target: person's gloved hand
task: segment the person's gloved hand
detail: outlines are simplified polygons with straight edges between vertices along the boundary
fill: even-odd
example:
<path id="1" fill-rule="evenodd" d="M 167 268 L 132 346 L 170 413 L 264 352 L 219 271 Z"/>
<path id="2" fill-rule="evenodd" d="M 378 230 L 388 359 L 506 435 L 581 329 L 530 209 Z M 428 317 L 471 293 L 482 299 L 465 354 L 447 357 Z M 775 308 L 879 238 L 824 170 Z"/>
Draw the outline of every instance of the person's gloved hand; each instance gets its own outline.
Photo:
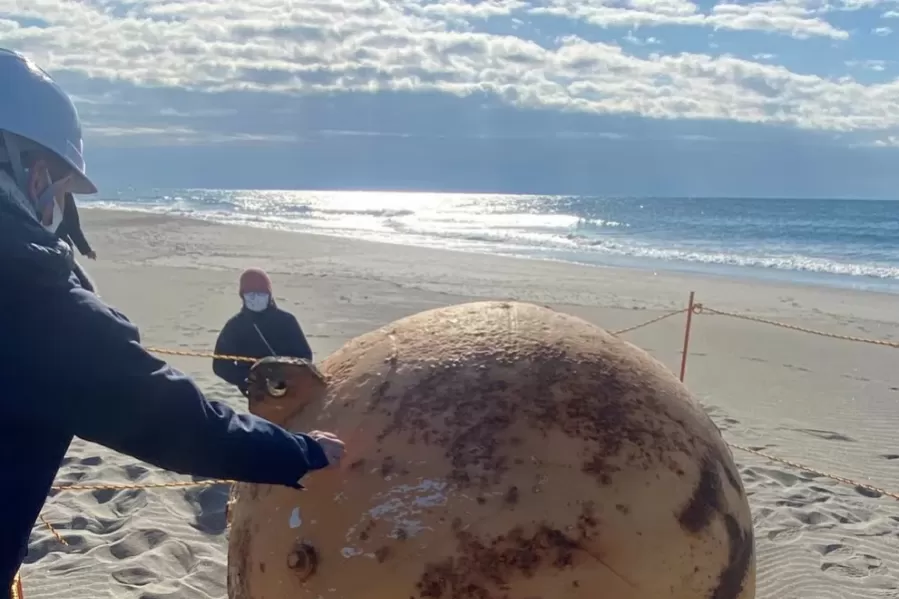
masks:
<path id="1" fill-rule="evenodd" d="M 319 431 L 308 432 L 308 436 L 312 438 L 319 443 L 328 461 L 328 468 L 336 468 L 340 463 L 345 451 L 345 445 L 334 433 Z"/>

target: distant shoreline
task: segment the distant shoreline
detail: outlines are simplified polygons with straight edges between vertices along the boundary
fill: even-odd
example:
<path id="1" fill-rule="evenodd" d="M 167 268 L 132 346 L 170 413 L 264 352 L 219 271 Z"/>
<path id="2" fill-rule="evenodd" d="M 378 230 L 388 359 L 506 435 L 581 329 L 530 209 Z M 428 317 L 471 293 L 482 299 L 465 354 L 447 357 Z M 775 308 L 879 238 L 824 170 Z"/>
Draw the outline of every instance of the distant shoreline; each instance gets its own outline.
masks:
<path id="1" fill-rule="evenodd" d="M 347 234 L 342 235 L 323 231 L 307 230 L 287 225 L 275 226 L 249 222 L 230 222 L 203 217 L 199 214 L 173 214 L 143 206 L 97 206 L 88 201 L 79 204 L 79 210 L 92 211 L 135 213 L 176 219 L 180 218 L 222 226 L 235 226 L 257 229 L 282 231 L 297 234 L 318 236 L 408 247 L 486 255 L 518 259 L 554 262 L 594 268 L 607 268 L 631 270 L 647 274 L 662 272 L 677 276 L 704 277 L 720 280 L 810 286 L 815 288 L 884 294 L 890 296 L 899 295 L 899 280 L 881 279 L 869 276 L 819 273 L 782 269 L 771 269 L 749 266 L 731 266 L 687 263 L 648 258 L 622 258 L 606 256 L 594 261 L 579 260 L 573 255 L 567 258 L 557 258 L 512 252 L 499 251 L 495 248 L 485 249 L 470 249 L 450 247 L 438 247 L 422 243 L 408 243 L 403 240 L 362 238 Z"/>
<path id="2" fill-rule="evenodd" d="M 341 192 L 358 193 L 413 194 L 443 194 L 489 196 L 550 197 L 591 197 L 586 194 L 552 192 L 528 193 L 492 190 L 458 189 L 418 189 L 380 188 L 368 186 L 364 188 L 343 187 L 339 188 L 322 187 L 296 188 L 287 189 L 256 187 L 241 187 L 217 188 L 211 187 L 153 188 L 153 191 L 161 193 L 190 190 L 199 192 L 214 191 L 233 191 L 246 192 L 257 191 L 294 193 L 299 192 L 322 193 L 337 193 Z M 899 201 L 899 194 L 895 197 L 862 197 L 856 196 L 848 197 L 770 196 L 709 195 L 643 196 L 639 195 L 595 193 L 595 196 L 616 199 L 649 200 L 680 200 L 687 199 L 704 200 L 803 201 L 844 201 L 889 202 Z M 96 197 L 95 201 L 117 201 L 116 197 Z M 100 188 L 116 187 L 99 184 Z"/>

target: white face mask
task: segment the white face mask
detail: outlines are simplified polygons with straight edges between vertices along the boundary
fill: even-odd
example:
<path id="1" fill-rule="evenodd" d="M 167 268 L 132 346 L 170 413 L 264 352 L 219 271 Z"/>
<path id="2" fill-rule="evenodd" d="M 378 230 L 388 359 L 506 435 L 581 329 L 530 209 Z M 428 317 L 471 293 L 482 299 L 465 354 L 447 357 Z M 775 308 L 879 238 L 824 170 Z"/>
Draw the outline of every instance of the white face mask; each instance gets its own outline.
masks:
<path id="1" fill-rule="evenodd" d="M 256 292 L 249 292 L 244 295 L 244 304 L 246 308 L 254 312 L 262 312 L 270 305 L 270 295 L 266 293 Z"/>
<path id="2" fill-rule="evenodd" d="M 53 208 L 51 222 L 48 224 L 42 224 L 46 230 L 54 234 L 63 220 L 63 212 L 58 203 L 59 202 L 53 201 Z"/>
<path id="3" fill-rule="evenodd" d="M 45 229 L 54 234 L 62 222 L 64 212 L 56 198 L 60 194 L 64 199 L 64 191 L 70 183 L 70 177 L 66 177 L 52 184 L 47 174 L 47 186 L 41 194 L 37 201 L 38 215 Z M 52 204 L 52 212 L 51 221 L 45 225 L 43 222 L 43 217 L 44 207 Z"/>
<path id="4" fill-rule="evenodd" d="M 51 233 L 55 233 L 62 221 L 64 211 L 55 200 L 58 191 L 69 182 L 65 180 L 47 186 L 36 202 L 32 203 L 13 178 L 0 170 L 0 192 L 5 192 L 13 202 L 35 217 L 42 226 Z M 51 206 L 52 201 L 51 222 L 43 225 L 43 207 Z"/>

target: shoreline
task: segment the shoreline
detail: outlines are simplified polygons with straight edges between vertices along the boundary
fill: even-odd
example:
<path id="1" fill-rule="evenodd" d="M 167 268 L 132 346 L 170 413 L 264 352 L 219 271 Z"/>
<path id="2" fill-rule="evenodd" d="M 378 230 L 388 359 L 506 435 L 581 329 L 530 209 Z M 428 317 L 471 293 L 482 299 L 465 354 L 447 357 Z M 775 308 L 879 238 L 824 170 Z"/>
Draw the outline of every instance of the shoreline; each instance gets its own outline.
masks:
<path id="1" fill-rule="evenodd" d="M 130 214 L 141 214 L 153 217 L 192 221 L 223 227 L 234 227 L 329 239 L 335 239 L 428 251 L 447 252 L 506 259 L 563 264 L 590 269 L 623 271 L 636 275 L 652 276 L 667 275 L 680 278 L 707 281 L 750 283 L 773 287 L 792 286 L 815 290 L 830 290 L 883 296 L 899 301 L 899 281 L 892 283 L 873 277 L 831 274 L 725 265 L 704 265 L 707 271 L 703 272 L 703 266 L 692 267 L 690 262 L 681 267 L 662 260 L 642 259 L 628 257 L 617 261 L 633 264 L 615 264 L 616 260 L 591 262 L 550 257 L 531 256 L 507 252 L 476 249 L 441 247 L 425 244 L 406 243 L 384 239 L 370 239 L 276 226 L 257 226 L 251 223 L 233 223 L 195 216 L 170 214 L 142 208 L 120 208 L 96 207 L 88 205 L 79 206 L 79 211 Z M 806 280 L 790 280 L 791 273 Z"/>

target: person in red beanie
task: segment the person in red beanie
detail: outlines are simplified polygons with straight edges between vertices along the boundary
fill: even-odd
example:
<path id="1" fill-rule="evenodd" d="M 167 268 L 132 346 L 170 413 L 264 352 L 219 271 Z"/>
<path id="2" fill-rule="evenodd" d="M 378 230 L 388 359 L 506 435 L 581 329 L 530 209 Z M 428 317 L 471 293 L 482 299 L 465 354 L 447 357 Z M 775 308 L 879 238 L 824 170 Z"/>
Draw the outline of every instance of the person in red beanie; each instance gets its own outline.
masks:
<path id="1" fill-rule="evenodd" d="M 249 357 L 258 359 L 268 356 L 284 356 L 300 358 L 312 361 L 313 354 L 300 324 L 293 315 L 277 307 L 273 296 L 271 279 L 262 269 L 250 268 L 242 273 L 239 280 L 239 294 L 243 304 L 241 310 L 227 321 L 216 341 L 214 353 Z M 213 362 L 213 371 L 221 379 L 235 386 L 246 396 L 247 392 L 246 381 L 251 363 L 216 358 Z"/>

